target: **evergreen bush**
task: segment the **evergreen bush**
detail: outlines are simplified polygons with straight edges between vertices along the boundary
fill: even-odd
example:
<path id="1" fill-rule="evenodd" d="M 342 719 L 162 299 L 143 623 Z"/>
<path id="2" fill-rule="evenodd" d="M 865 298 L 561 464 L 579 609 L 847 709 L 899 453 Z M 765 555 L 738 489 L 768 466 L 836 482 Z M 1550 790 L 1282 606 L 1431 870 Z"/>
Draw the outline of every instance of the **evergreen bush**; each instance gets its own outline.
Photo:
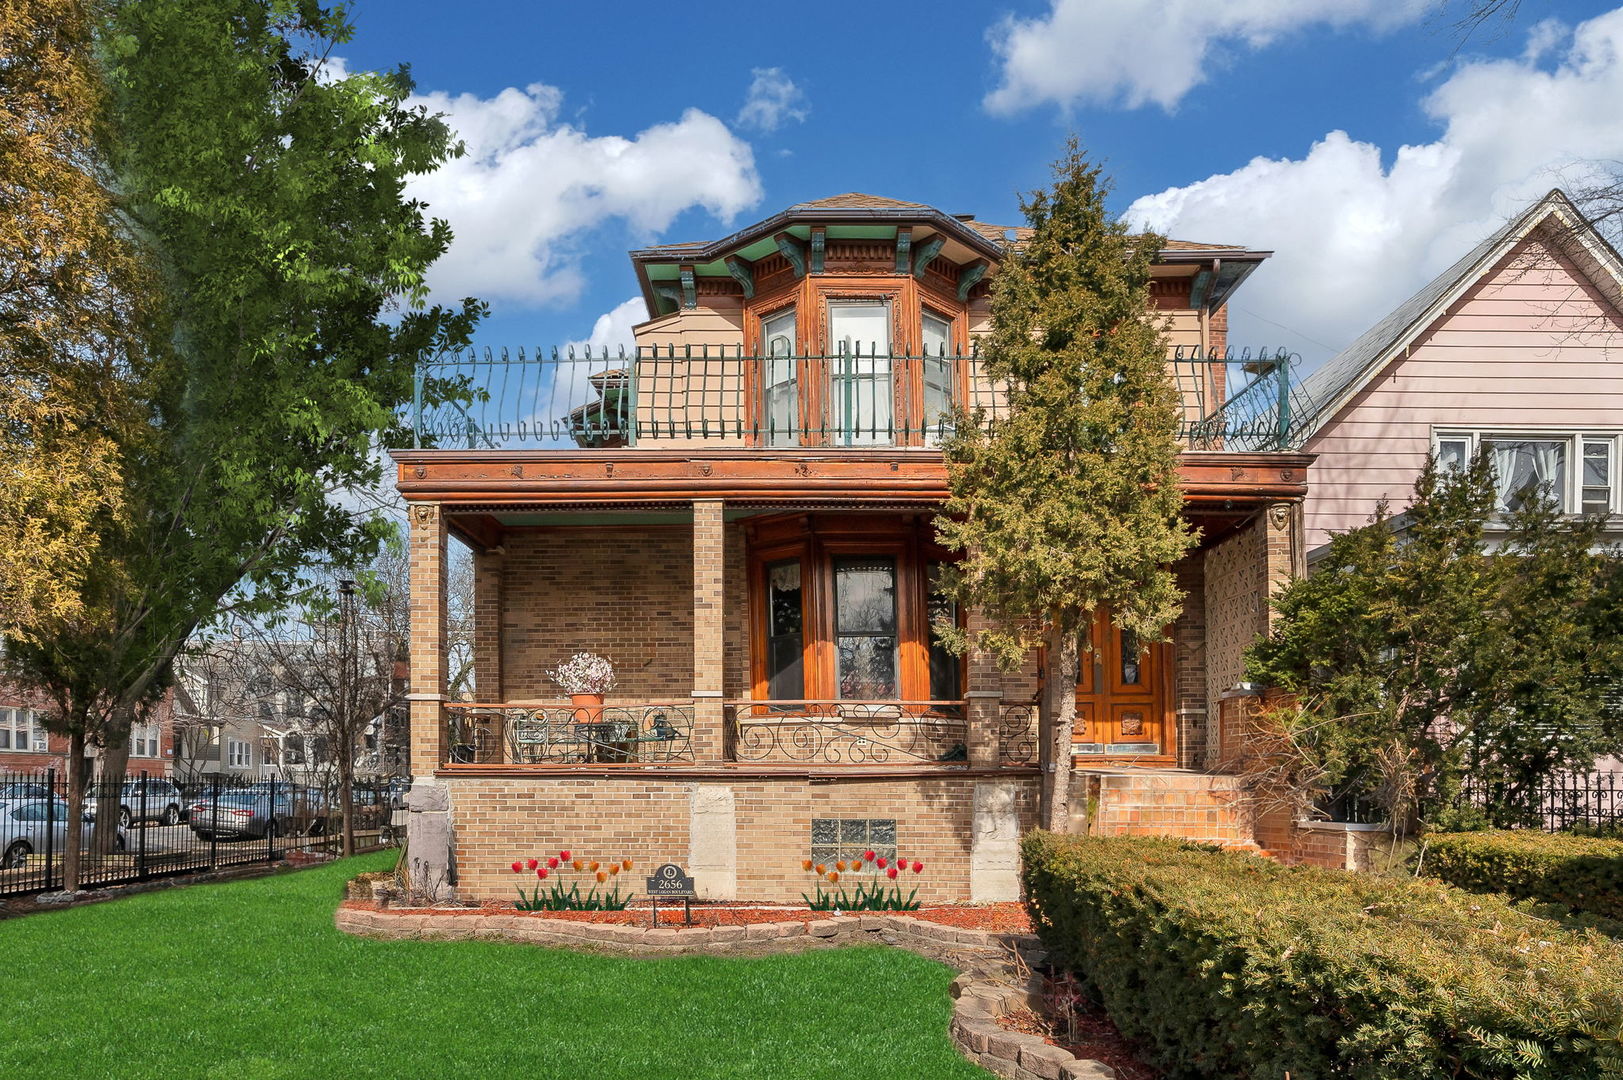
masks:
<path id="1" fill-rule="evenodd" d="M 1462 889 L 1509 894 L 1513 897 L 1563 905 L 1572 909 L 1613 919 L 1623 919 L 1623 840 L 1524 830 L 1427 834 L 1420 870 Z"/>
<path id="2" fill-rule="evenodd" d="M 1428 1080 L 1462 1077 L 1527 1080 L 1623 1076 L 1623 949 L 1600 934 L 1568 931 L 1496 899 L 1425 881 L 1401 881 L 1306 867 L 1289 868 L 1249 855 L 1154 838 L 1079 838 L 1034 831 L 1023 842 L 1023 878 L 1037 930 L 1055 962 L 1075 973 L 1116 1024 L 1170 1080 L 1193 1078 Z"/>

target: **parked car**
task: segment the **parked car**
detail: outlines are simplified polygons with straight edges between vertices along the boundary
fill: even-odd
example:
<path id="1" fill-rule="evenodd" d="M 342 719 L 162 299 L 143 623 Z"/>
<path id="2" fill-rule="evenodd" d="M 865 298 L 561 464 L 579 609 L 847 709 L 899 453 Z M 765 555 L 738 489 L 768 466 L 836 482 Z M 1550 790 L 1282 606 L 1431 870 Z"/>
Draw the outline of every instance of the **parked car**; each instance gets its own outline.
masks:
<path id="1" fill-rule="evenodd" d="M 278 785 L 274 794 L 267 788 L 256 785 L 252 788 L 220 792 L 217 801 L 210 795 L 193 802 L 188 811 L 188 821 L 194 833 L 202 840 L 221 838 L 260 838 L 292 835 L 308 830 L 321 820 L 305 793 Z"/>
<path id="2" fill-rule="evenodd" d="M 169 779 L 149 777 L 125 782 L 120 794 L 119 825 L 127 828 L 136 820 L 150 820 L 166 825 L 176 825 L 185 819 L 187 801 L 177 785 Z M 143 802 L 143 785 L 146 791 Z"/>
<path id="3" fill-rule="evenodd" d="M 11 781 L 0 785 L 0 801 L 24 800 L 29 799 L 49 799 L 52 795 L 52 789 L 44 783 L 20 781 Z"/>
<path id="4" fill-rule="evenodd" d="M 22 866 L 29 855 L 49 849 L 60 852 L 66 849 L 68 833 L 68 804 L 61 799 L 23 798 L 0 802 L 0 869 L 13 869 Z M 89 843 L 96 824 L 87 816 L 80 823 L 81 843 Z M 124 830 L 120 827 L 115 842 L 116 851 L 124 851 L 126 844 Z"/>

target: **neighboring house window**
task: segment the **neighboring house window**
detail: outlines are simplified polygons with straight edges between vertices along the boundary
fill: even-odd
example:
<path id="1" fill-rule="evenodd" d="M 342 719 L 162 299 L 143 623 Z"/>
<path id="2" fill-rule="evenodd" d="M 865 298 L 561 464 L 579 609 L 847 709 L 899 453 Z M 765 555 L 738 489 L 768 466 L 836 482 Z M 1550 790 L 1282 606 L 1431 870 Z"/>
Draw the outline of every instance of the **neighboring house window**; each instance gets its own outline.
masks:
<path id="1" fill-rule="evenodd" d="M 44 753 L 48 751 L 48 737 L 36 714 L 32 710 L 20 708 L 0 708 L 0 751 Z"/>
<path id="2" fill-rule="evenodd" d="M 231 768 L 252 768 L 253 760 L 252 743 L 233 739 L 228 741 L 229 758 L 228 762 Z"/>
<path id="3" fill-rule="evenodd" d="M 1553 500 L 1561 512 L 1605 514 L 1617 509 L 1616 445 L 1618 436 L 1614 433 L 1580 432 L 1504 431 L 1482 430 L 1442 430 L 1434 433 L 1434 450 L 1439 465 L 1445 469 L 1463 468 L 1477 452 L 1485 452 L 1494 469 L 1497 511 L 1512 512 L 1521 509 L 1536 492 Z"/>
<path id="4" fill-rule="evenodd" d="M 131 756 L 138 757 L 159 757 L 158 724 L 148 724 L 135 726 L 132 730 L 131 749 Z"/>

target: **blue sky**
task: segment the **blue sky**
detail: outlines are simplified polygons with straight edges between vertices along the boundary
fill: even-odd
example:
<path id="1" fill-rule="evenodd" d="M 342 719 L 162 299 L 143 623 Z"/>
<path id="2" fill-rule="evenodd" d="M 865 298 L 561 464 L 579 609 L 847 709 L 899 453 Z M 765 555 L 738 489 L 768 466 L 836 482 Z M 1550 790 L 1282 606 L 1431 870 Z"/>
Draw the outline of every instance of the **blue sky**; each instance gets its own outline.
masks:
<path id="1" fill-rule="evenodd" d="M 1233 343 L 1289 346 L 1314 362 L 1333 352 L 1527 202 L 1558 182 L 1581 182 L 1598 161 L 1623 160 L 1623 8 L 1524 0 L 1516 20 L 1462 43 L 1451 22 L 1464 1 L 1313 0 L 1028 0 L 1012 3 L 645 4 L 414 0 L 360 0 L 355 38 L 341 49 L 349 69 L 411 65 L 423 103 L 448 114 L 472 153 L 416 187 L 459 236 L 433 281 L 441 296 L 483 295 L 493 306 L 479 343 L 496 347 L 629 340 L 636 289 L 625 250 L 640 243 L 712 238 L 802 200 L 853 190 L 919 201 L 1001 223 L 1018 223 L 1017 192 L 1039 185 L 1072 130 L 1115 178 L 1117 209 L 1181 239 L 1243 243 L 1278 252 L 1235 298 Z"/>

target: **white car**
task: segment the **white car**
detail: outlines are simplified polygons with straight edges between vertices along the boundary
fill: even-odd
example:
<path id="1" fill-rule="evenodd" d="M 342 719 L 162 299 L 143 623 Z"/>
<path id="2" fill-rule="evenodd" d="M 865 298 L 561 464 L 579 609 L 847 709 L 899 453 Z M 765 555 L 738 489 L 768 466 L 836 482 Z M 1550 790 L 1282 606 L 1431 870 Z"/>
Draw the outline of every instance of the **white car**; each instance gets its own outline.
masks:
<path id="1" fill-rule="evenodd" d="M 0 802 L 0 869 L 13 869 L 23 866 L 29 855 L 50 850 L 57 853 L 63 852 L 67 844 L 67 803 L 63 800 L 15 799 Z M 88 844 L 93 835 L 95 824 L 91 819 L 80 822 L 82 844 Z M 125 832 L 120 827 L 115 846 L 121 852 L 125 847 Z"/>

